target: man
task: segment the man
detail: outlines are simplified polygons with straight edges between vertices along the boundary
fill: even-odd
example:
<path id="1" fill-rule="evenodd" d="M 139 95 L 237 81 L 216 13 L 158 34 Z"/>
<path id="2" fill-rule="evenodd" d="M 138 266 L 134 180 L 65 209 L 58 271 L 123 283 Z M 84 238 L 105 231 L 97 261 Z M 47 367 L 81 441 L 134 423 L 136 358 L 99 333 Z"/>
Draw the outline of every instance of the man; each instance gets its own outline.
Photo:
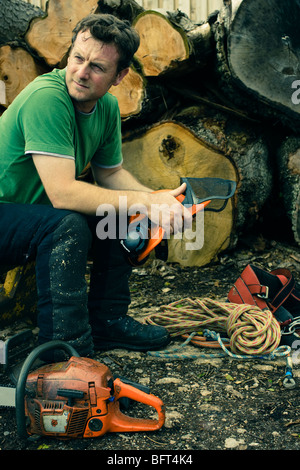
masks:
<path id="1" fill-rule="evenodd" d="M 116 99 L 107 91 L 113 86 L 117 86 L 126 75 L 133 56 L 139 45 L 138 35 L 130 25 L 110 15 L 88 15 L 75 28 L 67 66 L 64 70 L 55 70 L 36 79 L 23 90 L 0 118 L 0 264 L 21 265 L 34 258 L 36 262 L 36 278 L 38 298 L 39 343 L 55 339 L 67 341 L 83 356 L 92 354 L 94 350 L 121 347 L 138 350 L 158 349 L 168 344 L 170 338 L 165 328 L 141 324 L 127 315 L 130 298 L 128 285 L 131 269 L 125 261 L 118 240 L 96 238 L 97 208 L 102 204 L 109 204 L 118 211 L 120 195 L 127 198 L 127 208 L 138 203 L 153 221 L 169 221 L 171 234 L 181 230 L 182 220 L 189 224 L 190 215 L 175 198 L 185 190 L 184 186 L 165 193 L 152 194 L 151 188 L 143 187 L 122 165 L 120 113 Z M 96 184 L 90 184 L 77 178 L 90 162 Z M 89 295 L 85 283 L 86 263 L 89 253 L 93 259 Z M 157 210 L 158 204 L 163 204 L 163 214 Z"/>

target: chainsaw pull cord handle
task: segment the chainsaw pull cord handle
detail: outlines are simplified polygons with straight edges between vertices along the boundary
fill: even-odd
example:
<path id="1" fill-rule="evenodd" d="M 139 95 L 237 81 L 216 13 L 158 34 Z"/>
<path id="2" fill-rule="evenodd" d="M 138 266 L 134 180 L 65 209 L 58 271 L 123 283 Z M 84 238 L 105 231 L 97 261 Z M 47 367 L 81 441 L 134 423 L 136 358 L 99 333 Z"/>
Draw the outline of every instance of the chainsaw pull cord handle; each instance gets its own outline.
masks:
<path id="1" fill-rule="evenodd" d="M 58 340 L 54 340 L 43 344 L 35 348 L 29 355 L 24 362 L 19 375 L 16 387 L 16 393 L 15 397 L 16 403 L 16 416 L 17 432 L 20 438 L 28 438 L 26 423 L 25 408 L 25 403 L 26 383 L 28 375 L 32 366 L 42 353 L 54 349 L 59 349 L 63 350 L 72 356 L 81 357 L 74 348 L 68 344 L 62 341 Z"/>

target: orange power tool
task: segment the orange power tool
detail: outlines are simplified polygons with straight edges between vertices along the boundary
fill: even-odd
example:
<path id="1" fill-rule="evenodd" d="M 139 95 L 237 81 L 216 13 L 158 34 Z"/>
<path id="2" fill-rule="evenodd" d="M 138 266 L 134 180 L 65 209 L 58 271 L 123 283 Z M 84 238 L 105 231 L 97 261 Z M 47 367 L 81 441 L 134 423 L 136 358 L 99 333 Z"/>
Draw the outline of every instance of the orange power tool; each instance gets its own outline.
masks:
<path id="1" fill-rule="evenodd" d="M 165 408 L 163 402 L 156 396 L 142 390 L 143 386 L 134 383 L 127 379 L 114 378 L 108 367 L 98 361 L 88 358 L 81 358 L 71 346 L 61 341 L 52 341 L 34 349 L 25 361 L 22 367 L 15 390 L 15 399 L 17 430 L 20 437 L 26 438 L 32 435 L 40 435 L 64 439 L 69 438 L 87 438 L 100 437 L 109 432 L 155 431 L 163 426 L 165 419 Z M 123 399 L 128 403 L 131 399 L 154 408 L 157 413 L 157 419 L 150 419 L 134 418 L 126 415 L 120 411 L 120 404 Z M 32 366 L 41 353 L 54 348 L 61 348 L 71 356 L 68 361 L 45 365 L 32 372 Z"/>
<path id="2" fill-rule="evenodd" d="M 140 266 L 146 262 L 151 252 L 155 249 L 156 257 L 165 261 L 168 255 L 167 244 L 165 237 L 165 232 L 163 228 L 154 224 L 143 214 L 130 216 L 127 237 L 128 238 L 120 240 L 121 247 L 122 247 L 126 258 L 129 263 L 134 266 Z M 186 177 L 180 179 L 180 184 L 186 183 L 186 190 L 184 194 L 178 196 L 176 199 L 189 209 L 194 217 L 201 210 L 216 212 L 224 210 L 229 199 L 234 195 L 236 188 L 236 183 L 235 181 L 218 178 L 194 178 Z M 161 190 L 165 192 L 171 190 Z"/>

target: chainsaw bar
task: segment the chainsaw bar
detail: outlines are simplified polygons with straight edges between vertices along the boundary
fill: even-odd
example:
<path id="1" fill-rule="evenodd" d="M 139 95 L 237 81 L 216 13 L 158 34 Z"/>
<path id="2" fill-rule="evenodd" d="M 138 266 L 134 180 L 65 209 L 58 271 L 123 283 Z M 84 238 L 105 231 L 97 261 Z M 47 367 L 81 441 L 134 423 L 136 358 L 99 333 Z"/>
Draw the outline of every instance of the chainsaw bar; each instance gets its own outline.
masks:
<path id="1" fill-rule="evenodd" d="M 16 334 L 10 337 L 0 341 L 0 370 L 5 372 L 15 364 L 19 361 L 24 359 L 24 355 L 32 349 L 33 343 L 33 335 L 31 330 L 27 329 Z"/>
<path id="2" fill-rule="evenodd" d="M 27 329 L 8 337 L 2 337 L 0 340 L 0 372 L 4 374 L 6 378 L 4 380 L 6 381 L 9 376 L 12 383 L 16 384 L 19 370 L 22 365 L 27 354 L 33 348 L 34 342 L 34 337 L 32 331 Z M 4 384 L 0 386 L 0 408 L 15 408 L 16 404 L 15 397 L 16 393 L 16 389 L 14 385 Z"/>
<path id="3" fill-rule="evenodd" d="M 0 407 L 9 408 L 15 408 L 15 394 L 16 390 L 15 387 L 11 386 L 0 386 Z"/>

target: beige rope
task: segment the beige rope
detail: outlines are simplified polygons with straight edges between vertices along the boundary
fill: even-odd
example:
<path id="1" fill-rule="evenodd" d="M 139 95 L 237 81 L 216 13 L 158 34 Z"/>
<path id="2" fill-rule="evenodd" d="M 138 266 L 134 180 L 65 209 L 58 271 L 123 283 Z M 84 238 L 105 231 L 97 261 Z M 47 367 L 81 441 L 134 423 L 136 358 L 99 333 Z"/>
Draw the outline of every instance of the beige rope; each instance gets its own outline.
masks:
<path id="1" fill-rule="evenodd" d="M 169 332 L 171 336 L 180 336 L 187 333 L 196 332 L 204 328 L 212 329 L 215 331 L 226 332 L 230 340 L 230 348 L 232 352 L 253 355 L 267 354 L 275 350 L 279 345 L 281 337 L 281 332 L 279 323 L 269 310 L 262 310 L 257 307 L 245 304 L 240 305 L 231 303 L 223 302 L 207 298 L 199 299 L 199 298 L 194 299 L 186 298 L 162 307 L 162 312 L 150 316 L 146 318 L 147 323 L 164 326 Z"/>

